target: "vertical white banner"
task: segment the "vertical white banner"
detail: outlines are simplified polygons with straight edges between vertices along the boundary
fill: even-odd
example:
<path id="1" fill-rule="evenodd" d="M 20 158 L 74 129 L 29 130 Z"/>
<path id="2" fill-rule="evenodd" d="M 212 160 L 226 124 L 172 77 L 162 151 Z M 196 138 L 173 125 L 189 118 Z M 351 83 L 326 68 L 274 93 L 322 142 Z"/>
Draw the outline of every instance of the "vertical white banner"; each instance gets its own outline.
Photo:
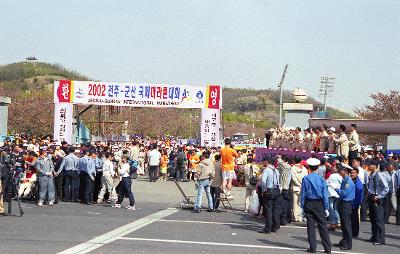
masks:
<path id="1" fill-rule="evenodd" d="M 73 122 L 73 104 L 71 103 L 55 103 L 54 114 L 54 139 L 56 142 L 60 142 L 65 141 L 69 143 L 67 144 L 72 144 Z"/>
<path id="2" fill-rule="evenodd" d="M 201 120 L 201 146 L 210 147 L 216 147 L 220 146 L 220 124 L 221 126 L 220 117 L 220 109 L 202 109 Z"/>

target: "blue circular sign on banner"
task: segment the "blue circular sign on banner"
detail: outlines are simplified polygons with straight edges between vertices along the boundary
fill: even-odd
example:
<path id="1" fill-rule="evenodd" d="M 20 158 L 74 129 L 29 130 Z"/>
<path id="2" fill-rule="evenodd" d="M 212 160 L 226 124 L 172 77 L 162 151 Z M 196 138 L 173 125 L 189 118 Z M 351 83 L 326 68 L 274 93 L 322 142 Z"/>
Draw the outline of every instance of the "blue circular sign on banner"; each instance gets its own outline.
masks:
<path id="1" fill-rule="evenodd" d="M 199 99 L 197 100 L 201 100 L 203 97 L 203 93 L 200 91 L 198 91 L 196 95 L 196 97 Z"/>

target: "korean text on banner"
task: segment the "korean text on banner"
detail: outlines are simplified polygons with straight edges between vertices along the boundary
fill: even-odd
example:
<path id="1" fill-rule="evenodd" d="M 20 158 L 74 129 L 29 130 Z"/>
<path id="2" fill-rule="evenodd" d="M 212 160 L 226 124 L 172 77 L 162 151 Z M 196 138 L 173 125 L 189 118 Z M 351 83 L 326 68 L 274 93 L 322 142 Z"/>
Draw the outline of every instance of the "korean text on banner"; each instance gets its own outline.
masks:
<path id="1" fill-rule="evenodd" d="M 218 109 L 202 109 L 201 122 L 201 146 L 212 147 L 216 147 L 220 146 L 220 110 Z"/>
<path id="2" fill-rule="evenodd" d="M 219 86 L 213 85 L 209 85 L 207 91 L 208 96 L 207 99 L 207 107 L 213 109 L 222 109 L 222 102 L 221 91 L 221 87 Z"/>
<path id="3" fill-rule="evenodd" d="M 65 141 L 69 144 L 73 143 L 72 142 L 72 137 L 73 129 L 72 131 L 73 121 L 73 104 L 69 103 L 55 103 L 54 118 L 54 140 L 60 142 Z"/>
<path id="4" fill-rule="evenodd" d="M 157 84 L 144 84 L 126 83 L 104 82 L 82 81 L 74 81 L 63 80 L 55 82 L 54 93 L 55 103 L 64 102 L 70 102 L 74 104 L 112 105 L 119 106 L 146 107 L 155 107 L 196 108 L 213 108 L 217 109 L 221 108 L 221 90 L 219 86 L 199 86 L 179 85 Z"/>
<path id="5" fill-rule="evenodd" d="M 72 86 L 73 82 L 69 80 L 61 80 L 59 81 L 55 81 L 54 86 L 54 103 L 67 103 L 72 102 L 72 95 L 73 91 L 72 90 Z"/>

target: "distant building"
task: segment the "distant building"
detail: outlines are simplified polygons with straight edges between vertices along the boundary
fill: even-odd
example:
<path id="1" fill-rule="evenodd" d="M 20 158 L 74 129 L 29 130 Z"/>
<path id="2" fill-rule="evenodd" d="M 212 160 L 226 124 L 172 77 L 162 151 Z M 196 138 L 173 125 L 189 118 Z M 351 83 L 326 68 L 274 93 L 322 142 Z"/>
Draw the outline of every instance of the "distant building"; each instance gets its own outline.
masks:
<path id="1" fill-rule="evenodd" d="M 29 63 L 37 63 L 38 61 L 38 59 L 36 57 L 32 56 L 25 58 L 26 62 Z"/>

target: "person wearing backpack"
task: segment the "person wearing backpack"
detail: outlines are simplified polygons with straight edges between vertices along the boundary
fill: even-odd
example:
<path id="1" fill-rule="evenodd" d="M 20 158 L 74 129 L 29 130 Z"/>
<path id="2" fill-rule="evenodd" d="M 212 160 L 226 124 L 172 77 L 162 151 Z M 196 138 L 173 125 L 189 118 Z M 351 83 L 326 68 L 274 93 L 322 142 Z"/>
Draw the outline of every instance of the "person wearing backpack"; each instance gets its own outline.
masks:
<path id="1" fill-rule="evenodd" d="M 116 203 L 112 206 L 115 208 L 122 208 L 121 203 L 126 195 L 129 199 L 129 206 L 126 207 L 126 209 L 131 210 L 136 210 L 135 205 L 135 200 L 131 189 L 132 185 L 132 180 L 130 174 L 129 176 L 130 167 L 127 156 L 126 158 L 124 155 L 121 159 L 121 164 L 119 168 L 118 167 L 118 172 L 121 177 L 120 188 L 118 195 L 118 199 Z"/>
<path id="2" fill-rule="evenodd" d="M 258 173 L 260 169 L 257 165 L 253 163 L 253 158 L 248 158 L 247 160 L 248 164 L 244 167 L 245 169 L 245 183 L 246 187 L 245 202 L 245 210 L 244 208 L 245 213 L 247 213 L 249 209 L 251 196 L 255 194 L 256 193 L 257 177 L 257 173 Z"/>

